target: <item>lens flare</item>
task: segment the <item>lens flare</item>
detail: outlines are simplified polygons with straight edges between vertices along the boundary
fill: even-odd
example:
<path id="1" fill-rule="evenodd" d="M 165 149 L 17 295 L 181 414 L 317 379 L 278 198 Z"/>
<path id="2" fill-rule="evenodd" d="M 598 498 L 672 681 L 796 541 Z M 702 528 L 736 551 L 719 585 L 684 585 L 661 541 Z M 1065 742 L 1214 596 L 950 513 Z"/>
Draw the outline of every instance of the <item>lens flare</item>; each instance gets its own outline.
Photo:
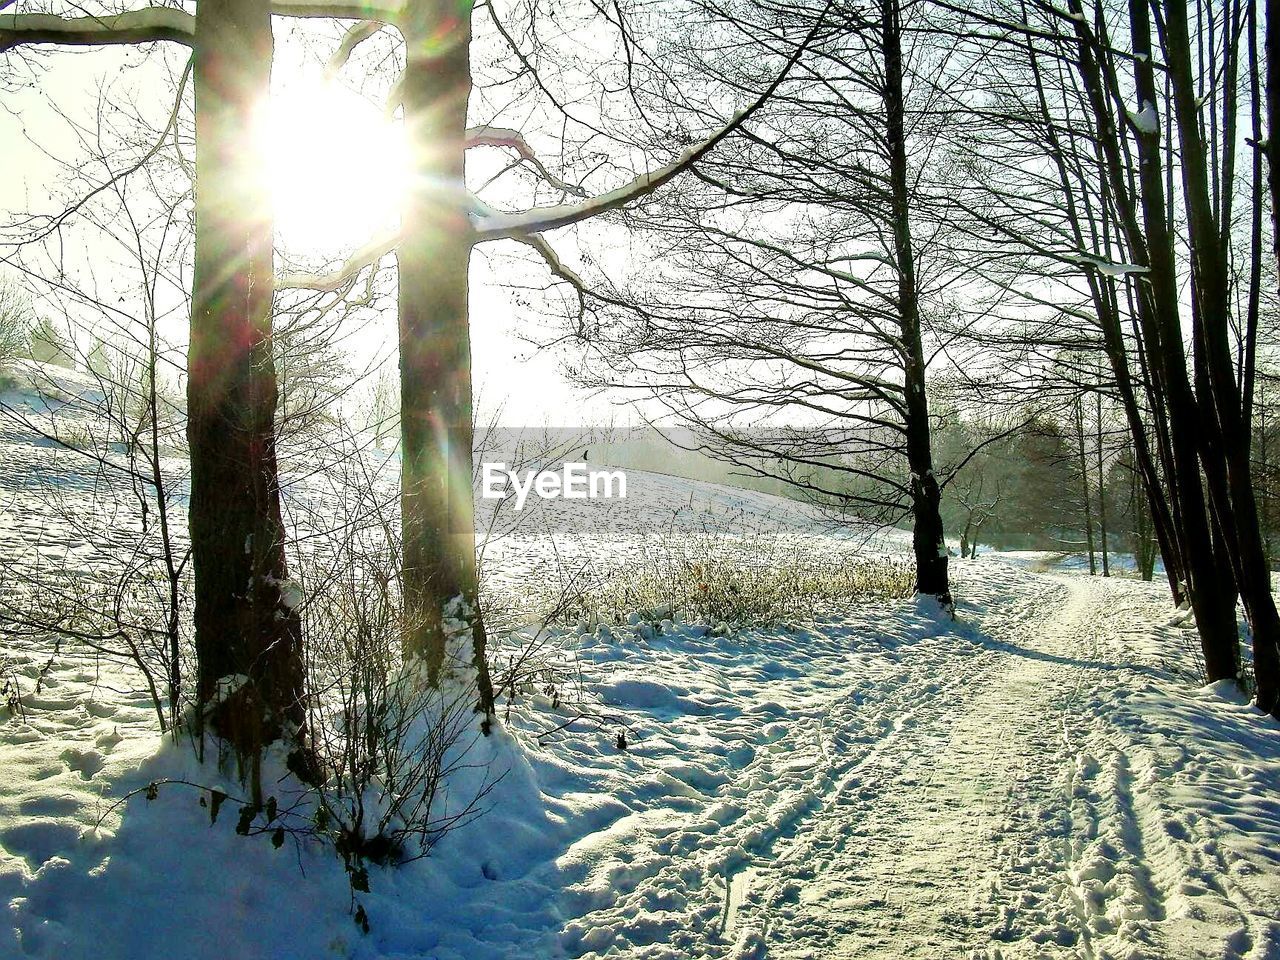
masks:
<path id="1" fill-rule="evenodd" d="M 277 91 L 262 114 L 260 136 L 265 146 L 269 192 L 276 221 L 277 244 L 289 255 L 337 256 L 350 251 L 377 234 L 396 226 L 405 194 L 407 160 L 403 134 L 399 125 L 387 119 L 378 107 L 358 95 L 335 84 L 318 80 Z"/>

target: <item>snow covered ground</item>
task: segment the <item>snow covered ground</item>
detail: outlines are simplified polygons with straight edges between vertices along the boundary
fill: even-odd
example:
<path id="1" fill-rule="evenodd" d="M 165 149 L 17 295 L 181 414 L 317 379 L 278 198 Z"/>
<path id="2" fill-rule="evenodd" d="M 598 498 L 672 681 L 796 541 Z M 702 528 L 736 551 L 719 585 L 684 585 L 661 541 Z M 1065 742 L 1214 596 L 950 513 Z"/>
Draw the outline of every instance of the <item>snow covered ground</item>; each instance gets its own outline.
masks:
<path id="1" fill-rule="evenodd" d="M 715 635 L 703 625 L 674 622 L 572 631 L 559 638 L 578 678 L 575 701 L 557 706 L 544 694 L 518 696 L 500 736 L 475 742 L 470 760 L 507 774 L 485 800 L 489 813 L 446 836 L 424 861 L 371 871 L 369 893 L 354 893 L 331 849 L 236 835 L 231 813 L 212 823 L 199 789 L 165 785 L 149 800 L 145 785 L 164 777 L 234 787 L 156 736 L 151 708 L 136 679 L 102 663 L 7 638 L 24 708 L 0 727 L 0 957 L 112 960 L 147 958 L 686 958 L 1280 958 L 1280 725 L 1256 713 L 1232 690 L 1196 686 L 1192 635 L 1157 584 L 1033 568 L 1024 559 L 992 555 L 953 563 L 959 604 L 955 621 L 914 600 L 869 602 L 808 621 Z M 666 539 L 704 533 L 756 543 L 766 527 L 774 541 L 838 561 L 850 551 L 905 550 L 906 538 L 836 530 L 799 506 L 759 494 L 636 473 L 627 500 L 551 504 L 546 527 L 520 526 L 488 558 L 508 590 L 541 576 L 571 547 L 601 563 L 624 563 Z M 30 438 L 9 430 L 0 439 L 0 549 L 15 551 L 41 531 L 47 544 L 93 554 L 59 518 L 43 514 L 33 479 L 57 480 L 69 466 Z M 454 788 L 461 797 L 481 774 L 469 769 Z M 368 914 L 367 935 L 351 921 L 356 903 Z"/>

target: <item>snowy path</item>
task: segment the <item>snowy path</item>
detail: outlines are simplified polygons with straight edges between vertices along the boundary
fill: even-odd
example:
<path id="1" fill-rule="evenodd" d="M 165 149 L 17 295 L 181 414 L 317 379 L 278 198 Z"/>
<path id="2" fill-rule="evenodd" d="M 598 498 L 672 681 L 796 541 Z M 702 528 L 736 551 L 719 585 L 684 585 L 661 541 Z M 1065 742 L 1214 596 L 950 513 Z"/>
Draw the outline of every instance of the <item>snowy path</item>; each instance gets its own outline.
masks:
<path id="1" fill-rule="evenodd" d="M 1007 918 L 1040 925 L 1033 938 L 1071 946 L 1086 940 L 1087 912 L 1059 911 L 1047 902 L 1054 878 L 1038 875 L 1036 856 L 1042 844 L 1055 842 L 1042 813 L 1060 786 L 1059 775 L 1078 742 L 1091 735 L 1090 722 L 1079 714 L 1081 690 L 1106 672 L 1105 666 L 1072 656 L 1084 653 L 1077 638 L 1088 633 L 1099 612 L 1085 581 L 1075 580 L 1069 588 L 1047 591 L 1041 602 L 1056 614 L 1032 617 L 994 635 L 1007 645 L 996 661 L 966 675 L 955 694 L 932 704 L 921 721 L 906 727 L 830 797 L 816 829 L 771 870 L 782 875 L 762 885 L 766 891 L 757 938 L 786 946 L 777 954 L 885 957 L 955 957 L 992 930 L 1012 940 L 1016 933 L 998 920 L 1001 901 L 1017 900 L 1020 910 L 1008 910 Z M 1052 856 L 1038 865 L 1061 869 Z"/>
<path id="2" fill-rule="evenodd" d="M 1043 957 L 1243 956 L 1276 957 L 1280 943 L 1275 884 L 1264 894 L 1233 878 L 1226 862 L 1203 860 L 1216 847 L 1212 833 L 1196 834 L 1194 823 L 1163 810 L 1151 749 L 1104 708 L 1124 698 L 1136 672 L 1123 661 L 1133 650 L 1115 641 L 1116 601 L 1128 592 L 1127 585 L 1064 575 L 1039 599 L 1044 609 L 1020 621 L 982 625 L 1003 647 L 997 661 L 960 677 L 952 696 L 935 698 L 828 796 L 811 832 L 760 870 L 758 907 L 744 917 L 752 938 L 772 956 L 789 957 Z"/>
<path id="3" fill-rule="evenodd" d="M 1280 957 L 1280 884 L 1221 835 L 1261 829 L 1240 807 L 1244 757 L 1218 759 L 1175 742 L 1168 731 L 1147 731 L 1144 712 L 1127 702 L 1161 694 L 1154 658 L 1128 635 L 1145 637 L 1164 626 L 1166 642 L 1177 642 L 1153 591 L 1125 581 L 1009 571 L 1016 594 L 963 611 L 972 641 L 952 634 L 943 645 L 919 641 L 874 679 L 855 674 L 876 666 L 874 657 L 824 665 L 838 694 L 821 697 L 714 795 L 719 806 L 683 817 L 637 815 L 615 826 L 604 852 L 594 837 L 591 875 L 581 886 L 610 894 L 569 924 L 563 943 L 570 955 L 899 958 L 1132 957 Z M 1202 784 L 1223 778 L 1220 810 L 1175 804 L 1171 793 L 1183 781 Z M 1264 835 L 1274 844 L 1276 804 L 1263 801 Z"/>

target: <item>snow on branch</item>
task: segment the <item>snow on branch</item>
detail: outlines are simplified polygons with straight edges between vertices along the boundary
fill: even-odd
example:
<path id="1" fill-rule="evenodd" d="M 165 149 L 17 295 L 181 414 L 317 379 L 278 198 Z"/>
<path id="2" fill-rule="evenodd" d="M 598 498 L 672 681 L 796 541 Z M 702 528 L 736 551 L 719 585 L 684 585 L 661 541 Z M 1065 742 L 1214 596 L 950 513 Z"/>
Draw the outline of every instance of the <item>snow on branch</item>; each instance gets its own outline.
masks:
<path id="1" fill-rule="evenodd" d="M 302 289 L 328 293 L 337 291 L 367 268 L 375 265 L 396 248 L 401 238 L 398 233 L 374 239 L 358 250 L 337 269 L 331 272 L 321 274 L 299 273 L 284 274 L 276 279 L 276 289 Z"/>
<path id="2" fill-rule="evenodd" d="M 687 148 L 671 163 L 640 175 L 630 182 L 604 194 L 578 202 L 538 208 L 517 213 L 489 212 L 479 218 L 475 225 L 476 242 L 500 239 L 514 239 L 571 225 L 609 211 L 621 208 L 640 198 L 652 193 L 684 172 L 738 129 L 773 96 L 813 41 L 827 16 L 832 0 L 828 0 L 826 7 L 804 40 L 789 57 L 778 75 L 758 98 L 746 107 L 736 112 L 730 121 L 709 137 Z"/>
<path id="3" fill-rule="evenodd" d="M 133 44 L 160 41 L 172 41 L 191 46 L 194 38 L 194 17 L 185 11 L 169 7 L 151 7 L 108 16 L 67 18 L 48 14 L 0 14 L 0 52 L 24 45 L 35 44 L 51 44 L 85 46 Z"/>
<path id="4" fill-rule="evenodd" d="M 533 248 L 542 258 L 553 275 L 573 287 L 579 303 L 579 319 L 585 315 L 586 307 L 586 298 L 588 287 L 579 274 L 567 267 L 544 237 L 536 234 L 516 237 L 514 239 Z"/>
<path id="5" fill-rule="evenodd" d="M 520 132 L 512 129 L 485 126 L 467 129 L 464 147 L 468 149 L 481 146 L 509 148 L 519 155 L 521 159 L 533 166 L 543 180 L 560 191 L 581 197 L 586 197 L 586 193 L 580 186 L 568 183 L 551 173 L 541 161 Z"/>
<path id="6" fill-rule="evenodd" d="M 1138 113 L 1127 112 L 1127 119 L 1138 133 L 1146 135 L 1158 134 L 1160 130 L 1159 116 L 1153 103 L 1147 102 L 1142 102 Z"/>
<path id="7" fill-rule="evenodd" d="M 384 28 L 385 24 L 375 20 L 363 20 L 349 28 L 345 34 L 338 48 L 330 58 L 325 67 L 325 77 L 333 77 L 346 65 L 355 49 L 360 44 L 376 35 Z"/>
<path id="8" fill-rule="evenodd" d="M 1150 267 L 1138 264 L 1110 262 L 1090 255 L 1081 254 L 1067 259 L 1072 259 L 1083 266 L 1095 268 L 1099 274 L 1112 279 L 1120 279 L 1128 275 L 1144 275 L 1150 273 Z"/>
<path id="9" fill-rule="evenodd" d="M 272 0 L 271 9 L 273 15 L 281 17 L 343 19 L 397 24 L 403 14 L 404 4 L 395 0 L 370 0 L 366 2 L 343 2 L 339 0 Z"/>

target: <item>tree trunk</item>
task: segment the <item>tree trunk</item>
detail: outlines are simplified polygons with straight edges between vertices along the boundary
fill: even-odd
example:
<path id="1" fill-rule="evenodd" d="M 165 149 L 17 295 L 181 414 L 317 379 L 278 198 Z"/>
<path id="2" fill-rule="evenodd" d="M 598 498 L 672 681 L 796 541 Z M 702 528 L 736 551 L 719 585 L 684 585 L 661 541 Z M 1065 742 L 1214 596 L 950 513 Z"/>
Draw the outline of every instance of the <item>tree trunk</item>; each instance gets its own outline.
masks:
<path id="1" fill-rule="evenodd" d="M 494 708 L 486 654 L 486 635 L 479 605 L 475 547 L 472 459 L 473 437 L 471 367 L 468 315 L 469 265 L 474 234 L 465 209 L 464 145 L 470 89 L 470 7 L 437 0 L 413 0 L 407 7 L 403 28 L 408 56 L 401 88 L 411 152 L 412 190 L 403 216 L 403 240 L 398 248 L 401 393 L 403 571 L 405 614 L 403 642 L 406 655 L 423 657 L 432 682 L 438 682 L 442 671 L 460 666 L 444 663 L 449 638 L 468 633 L 471 662 L 478 678 L 479 708 L 485 715 L 486 731 Z"/>
<path id="2" fill-rule="evenodd" d="M 1099 497 L 1098 506 L 1099 530 L 1099 541 L 1101 552 L 1102 571 L 1104 578 L 1110 576 L 1104 465 L 1103 436 L 1103 410 L 1101 389 L 1095 394 L 1096 406 L 1096 459 Z"/>
<path id="3" fill-rule="evenodd" d="M 1218 430 L 1205 432 L 1206 448 L 1214 458 L 1205 462 L 1217 519 L 1233 560 L 1234 573 L 1252 630 L 1258 706 L 1280 716 L 1280 617 L 1271 590 L 1269 573 L 1262 544 L 1252 480 L 1248 425 L 1243 421 L 1241 399 L 1229 345 L 1229 298 L 1226 255 L 1213 213 L 1191 64 L 1185 4 L 1170 0 L 1165 5 L 1165 55 L 1173 90 L 1182 161 L 1183 184 L 1192 251 L 1192 266 L 1198 335 L 1196 339 L 1197 353 L 1202 355 Z"/>
<path id="4" fill-rule="evenodd" d="M 898 274 L 898 311 L 903 343 L 906 451 L 910 473 L 913 516 L 913 545 L 917 571 L 916 592 L 935 596 L 946 606 L 952 602 L 949 585 L 948 561 L 940 503 L 940 486 L 933 472 L 931 438 L 926 387 L 926 369 L 921 338 L 919 304 L 909 217 L 910 202 L 905 136 L 900 10 L 898 0 L 882 0 L 881 8 L 885 65 L 884 102 L 886 110 L 886 139 L 890 163 L 890 179 L 896 265 Z"/>
<path id="5" fill-rule="evenodd" d="M 195 94 L 196 124 L 196 235 L 188 385 L 188 434 L 191 464 L 190 531 L 195 590 L 194 614 L 198 700 L 212 729 L 229 743 L 241 761 L 255 765 L 263 747 L 277 737 L 297 737 L 304 719 L 304 679 L 299 615 L 282 601 L 280 587 L 287 575 L 274 438 L 277 389 L 271 350 L 272 228 L 259 143 L 245 132 L 257 128 L 256 115 L 268 96 L 273 45 L 269 9 L 255 0 L 200 0 L 196 13 Z"/>
<path id="6" fill-rule="evenodd" d="M 1199 468 L 1200 412 L 1188 378 L 1180 322 L 1174 251 L 1167 224 L 1158 123 L 1135 131 L 1139 149 L 1139 178 L 1143 224 L 1140 228 L 1133 212 L 1119 203 L 1131 250 L 1149 267 L 1148 283 L 1140 285 L 1138 312 L 1151 371 L 1163 395 L 1168 415 L 1170 501 L 1209 680 L 1236 678 L 1239 663 L 1234 594 L 1223 588 L 1215 563 Z M 1101 138 L 1116 198 L 1127 196 L 1127 184 L 1119 154 L 1118 137 L 1107 112 L 1098 66 L 1086 37 L 1080 44 L 1082 75 L 1102 132 Z M 1131 0 L 1129 6 L 1134 58 L 1135 85 L 1141 105 L 1154 113 L 1157 102 L 1151 58 L 1150 31 L 1144 0 Z M 1080 10 L 1079 0 L 1071 0 L 1073 12 Z"/>
<path id="7" fill-rule="evenodd" d="M 1120 310 L 1114 282 L 1091 272 L 1086 275 L 1103 339 L 1103 349 L 1112 370 L 1118 396 L 1131 437 L 1137 474 L 1146 497 L 1174 603 L 1180 606 L 1184 601 L 1184 561 L 1171 506 L 1152 455 L 1147 426 L 1138 404 L 1120 320 Z M 1028 40 L 1027 49 L 1051 156 L 1057 169 L 1074 238 L 1081 249 L 1087 247 L 1081 218 L 1062 146 L 1047 101 L 1034 45 Z M 1158 442 L 1162 436 L 1163 402 L 1153 377 L 1143 376 Z M 1126 194 L 1121 194 L 1128 238 L 1137 260 L 1145 256 L 1134 215 Z M 1108 182 L 1109 149 L 1095 138 L 1094 154 L 1102 187 Z M 1088 191 L 1081 189 L 1082 205 L 1091 225 L 1101 218 L 1104 235 L 1109 236 L 1109 221 L 1094 211 Z M 1140 372 L 1146 368 L 1140 337 L 1136 357 Z M 1104 128 L 1101 116 L 1097 126 Z"/>
<path id="8" fill-rule="evenodd" d="M 1273 252 L 1280 266 L 1280 0 L 1266 0 L 1265 44 L 1267 137 L 1265 150 L 1268 168 L 1268 187 L 1271 199 L 1273 246 Z"/>
<path id="9" fill-rule="evenodd" d="M 1240 388 L 1242 396 L 1242 415 L 1246 426 L 1253 423 L 1257 346 L 1261 305 L 1264 188 L 1262 149 L 1256 148 L 1251 151 L 1249 274 L 1239 365 Z M 1259 73 L 1259 54 L 1257 40 L 1257 4 L 1249 3 L 1246 8 L 1245 33 L 1247 40 L 1247 55 L 1246 72 L 1248 77 L 1250 109 L 1250 134 L 1255 143 L 1262 142 L 1262 91 Z"/>
<path id="10" fill-rule="evenodd" d="M 1077 446 L 1080 476 L 1084 530 L 1088 554 L 1090 575 L 1094 577 L 1097 573 L 1097 567 L 1093 527 L 1093 522 L 1087 463 L 1087 455 L 1084 426 L 1083 401 L 1078 395 L 1075 402 L 1075 422 L 1077 437 Z"/>

